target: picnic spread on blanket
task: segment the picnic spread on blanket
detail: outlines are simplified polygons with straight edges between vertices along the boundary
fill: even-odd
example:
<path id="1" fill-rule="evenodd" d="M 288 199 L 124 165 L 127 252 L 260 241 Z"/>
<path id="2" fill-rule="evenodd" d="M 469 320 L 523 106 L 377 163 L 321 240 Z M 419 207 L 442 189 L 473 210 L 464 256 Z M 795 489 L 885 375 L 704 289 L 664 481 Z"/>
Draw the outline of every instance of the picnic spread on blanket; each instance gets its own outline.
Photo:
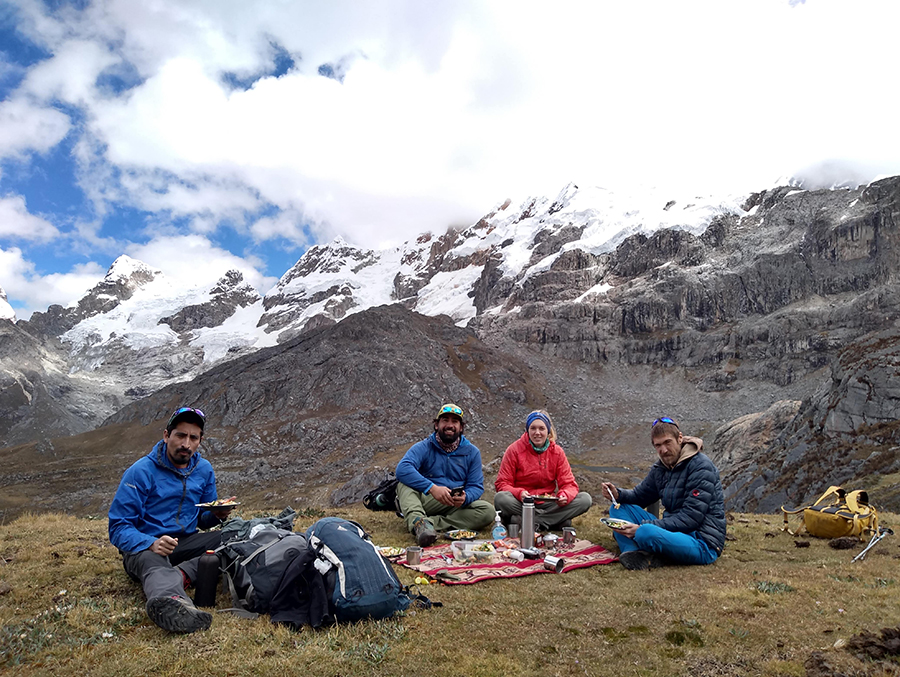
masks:
<path id="1" fill-rule="evenodd" d="M 527 558 L 517 561 L 514 553 L 521 552 L 519 539 L 508 538 L 496 541 L 474 541 L 464 546 L 461 541 L 423 548 L 417 565 L 408 564 L 405 553 L 388 558 L 392 561 L 448 585 L 469 584 L 491 579 L 519 577 L 540 573 L 564 573 L 577 569 L 603 564 L 610 564 L 618 561 L 617 557 L 603 547 L 586 540 L 576 540 L 572 543 L 565 543 L 560 539 L 552 544 L 534 548 L 533 559 Z M 488 543 L 493 549 L 476 550 Z"/>

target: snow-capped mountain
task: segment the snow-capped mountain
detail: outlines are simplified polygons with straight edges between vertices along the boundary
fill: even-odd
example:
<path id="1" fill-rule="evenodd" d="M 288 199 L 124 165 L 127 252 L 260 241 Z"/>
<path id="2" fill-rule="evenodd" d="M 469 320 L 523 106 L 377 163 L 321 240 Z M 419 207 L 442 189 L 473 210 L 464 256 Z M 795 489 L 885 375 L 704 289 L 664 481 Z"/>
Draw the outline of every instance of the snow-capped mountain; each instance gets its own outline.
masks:
<path id="1" fill-rule="evenodd" d="M 264 298 L 265 311 L 260 321 L 268 331 L 280 331 L 282 339 L 305 329 L 311 321 L 317 326 L 373 306 L 398 302 L 425 315 L 446 314 L 462 326 L 481 312 L 499 313 L 514 309 L 499 304 L 491 308 L 480 308 L 476 298 L 479 285 L 483 286 L 486 269 L 499 276 L 495 283 L 510 289 L 524 284 L 533 276 L 552 267 L 566 252 L 579 250 L 593 255 L 610 251 L 628 236 L 674 227 L 699 235 L 716 216 L 743 214 L 740 199 L 698 198 L 683 204 L 657 195 L 627 196 L 597 188 L 581 189 L 570 183 L 555 199 L 531 198 L 514 208 L 508 200 L 469 228 L 436 237 L 427 234 L 393 249 L 363 250 L 340 240 L 311 248 Z"/>
<path id="2" fill-rule="evenodd" d="M 471 227 L 439 236 L 423 235 L 398 247 L 377 250 L 359 248 L 340 239 L 310 248 L 263 298 L 233 270 L 211 288 L 191 288 L 125 255 L 117 258 L 102 281 L 70 308 L 53 307 L 45 313 L 36 313 L 26 325 L 47 335 L 57 336 L 68 349 L 72 371 L 100 372 L 138 396 L 172 381 L 189 378 L 226 359 L 284 341 L 304 331 L 340 320 L 348 315 L 378 305 L 400 303 L 424 315 L 446 314 L 462 326 L 481 312 L 500 313 L 515 310 L 515 304 L 503 306 L 512 294 L 489 307 L 479 307 L 487 271 L 495 278 L 496 287 L 513 291 L 538 273 L 549 270 L 564 253 L 577 250 L 592 254 L 610 251 L 628 236 L 673 227 L 700 234 L 717 215 L 742 213 L 739 200 L 706 198 L 682 204 L 659 196 L 625 196 L 597 188 L 581 189 L 570 183 L 554 199 L 532 198 L 515 207 L 506 201 Z M 572 289 L 572 298 L 591 290 Z"/>
<path id="3" fill-rule="evenodd" d="M 0 289 L 0 320 L 7 320 L 15 322 L 16 316 L 14 311 L 7 300 L 7 295 L 1 286 Z"/>

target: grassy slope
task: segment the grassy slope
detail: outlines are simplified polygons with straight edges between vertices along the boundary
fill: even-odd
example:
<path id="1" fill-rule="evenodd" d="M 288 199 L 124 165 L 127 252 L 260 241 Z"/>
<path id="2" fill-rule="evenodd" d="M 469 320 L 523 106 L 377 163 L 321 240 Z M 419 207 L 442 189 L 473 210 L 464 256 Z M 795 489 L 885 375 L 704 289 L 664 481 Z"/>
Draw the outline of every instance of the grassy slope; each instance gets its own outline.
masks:
<path id="1" fill-rule="evenodd" d="M 645 572 L 625 572 L 618 563 L 557 575 L 549 574 L 456 587 L 428 586 L 422 591 L 446 606 L 391 620 L 296 633 L 273 626 L 265 619 L 250 621 L 217 615 L 211 631 L 178 637 L 160 631 L 145 616 L 141 591 L 123 573 L 118 555 L 106 540 L 106 521 L 55 515 L 27 515 L 0 527 L 0 670 L 12 675 L 76 674 L 105 675 L 307 675 L 312 668 L 317 676 L 380 675 L 693 675 L 805 675 L 804 662 L 812 650 L 824 649 L 829 661 L 849 674 L 900 674 L 896 664 L 866 664 L 832 645 L 859 632 L 900 625 L 898 542 L 887 536 L 862 563 L 850 564 L 855 550 L 832 550 L 825 541 L 813 539 L 809 548 L 795 548 L 793 537 L 779 532 L 780 517 L 737 514 L 728 529 L 734 538 L 717 564 L 707 567 L 674 567 Z M 408 545 L 410 539 L 392 513 L 370 513 L 361 508 L 331 513 L 362 521 L 379 545 Z M 602 512 L 597 508 L 575 523 L 579 535 L 616 551 L 610 532 L 597 521 Z M 301 517 L 294 529 L 305 529 L 315 518 Z M 412 583 L 411 571 L 397 567 L 402 581 Z M 218 608 L 230 606 L 220 592 Z"/>

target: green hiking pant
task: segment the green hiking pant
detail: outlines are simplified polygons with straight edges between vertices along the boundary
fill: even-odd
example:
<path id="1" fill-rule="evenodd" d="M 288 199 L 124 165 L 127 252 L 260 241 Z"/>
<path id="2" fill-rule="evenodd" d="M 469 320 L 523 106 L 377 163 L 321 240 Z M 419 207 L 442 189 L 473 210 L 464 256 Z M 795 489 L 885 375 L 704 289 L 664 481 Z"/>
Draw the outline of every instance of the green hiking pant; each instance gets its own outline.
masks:
<path id="1" fill-rule="evenodd" d="M 492 524 L 496 513 L 491 503 L 484 500 L 476 500 L 465 506 L 457 508 L 440 503 L 429 494 L 423 494 L 399 482 L 397 489 L 397 497 L 409 531 L 413 532 L 413 523 L 419 518 L 428 517 L 438 532 L 454 529 L 461 529 L 479 531 Z"/>

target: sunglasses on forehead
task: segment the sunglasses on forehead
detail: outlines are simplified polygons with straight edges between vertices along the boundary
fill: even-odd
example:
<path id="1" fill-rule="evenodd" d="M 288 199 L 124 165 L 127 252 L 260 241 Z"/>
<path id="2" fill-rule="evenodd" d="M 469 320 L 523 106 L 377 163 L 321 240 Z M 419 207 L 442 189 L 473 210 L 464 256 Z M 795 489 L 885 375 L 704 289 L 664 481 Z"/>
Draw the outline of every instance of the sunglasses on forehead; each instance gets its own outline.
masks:
<path id="1" fill-rule="evenodd" d="M 667 423 L 673 425 L 680 430 L 677 422 L 671 418 L 667 417 L 660 417 L 653 421 L 651 427 L 655 426 L 660 423 Z"/>

